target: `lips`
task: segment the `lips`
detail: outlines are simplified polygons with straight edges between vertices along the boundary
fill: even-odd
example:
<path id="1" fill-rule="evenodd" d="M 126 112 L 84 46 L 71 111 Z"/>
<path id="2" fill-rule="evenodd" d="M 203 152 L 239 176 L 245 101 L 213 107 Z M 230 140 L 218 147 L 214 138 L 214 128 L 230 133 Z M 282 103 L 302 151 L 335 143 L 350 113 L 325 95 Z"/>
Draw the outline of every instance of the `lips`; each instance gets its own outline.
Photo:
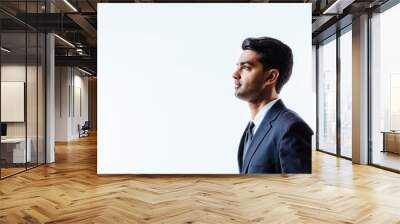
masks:
<path id="1" fill-rule="evenodd" d="M 235 81 L 234 86 L 235 84 L 235 89 L 239 88 L 241 85 L 240 81 Z"/>

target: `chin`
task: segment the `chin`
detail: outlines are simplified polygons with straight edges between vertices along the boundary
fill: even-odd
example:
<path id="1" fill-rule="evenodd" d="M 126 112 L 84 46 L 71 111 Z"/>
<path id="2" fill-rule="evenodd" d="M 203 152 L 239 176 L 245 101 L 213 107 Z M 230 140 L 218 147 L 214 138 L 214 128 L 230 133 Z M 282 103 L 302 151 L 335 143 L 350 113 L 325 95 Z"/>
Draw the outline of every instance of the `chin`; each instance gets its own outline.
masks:
<path id="1" fill-rule="evenodd" d="M 248 101 L 246 99 L 246 98 L 243 93 L 241 93 L 238 91 L 236 91 L 235 94 L 236 97 L 242 100 Z"/>
<path id="2" fill-rule="evenodd" d="M 235 90 L 234 95 L 239 98 L 240 98 L 241 95 L 239 90 Z"/>

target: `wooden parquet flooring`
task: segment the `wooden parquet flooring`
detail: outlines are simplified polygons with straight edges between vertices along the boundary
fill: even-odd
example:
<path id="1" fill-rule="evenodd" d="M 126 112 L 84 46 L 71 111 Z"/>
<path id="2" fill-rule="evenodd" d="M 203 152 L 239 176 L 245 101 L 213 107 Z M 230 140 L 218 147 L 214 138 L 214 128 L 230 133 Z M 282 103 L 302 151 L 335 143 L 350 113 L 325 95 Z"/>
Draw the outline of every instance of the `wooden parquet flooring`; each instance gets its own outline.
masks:
<path id="1" fill-rule="evenodd" d="M 313 175 L 291 175 L 287 177 L 279 175 L 258 175 L 246 176 L 224 175 L 134 175 L 100 176 L 96 174 L 96 137 L 91 136 L 78 141 L 56 145 L 56 163 L 42 166 L 0 181 L 0 223 L 374 223 L 400 223 L 400 175 L 368 166 L 354 165 L 349 161 L 318 152 L 313 152 Z"/>
<path id="2" fill-rule="evenodd" d="M 7 168 L 9 167 L 5 168 L 4 167 L 2 168 L 1 169 L 1 173 L 2 177 L 6 177 L 17 173 L 23 171 L 25 171 L 25 167 L 21 168 L 20 167 L 16 168 Z"/>

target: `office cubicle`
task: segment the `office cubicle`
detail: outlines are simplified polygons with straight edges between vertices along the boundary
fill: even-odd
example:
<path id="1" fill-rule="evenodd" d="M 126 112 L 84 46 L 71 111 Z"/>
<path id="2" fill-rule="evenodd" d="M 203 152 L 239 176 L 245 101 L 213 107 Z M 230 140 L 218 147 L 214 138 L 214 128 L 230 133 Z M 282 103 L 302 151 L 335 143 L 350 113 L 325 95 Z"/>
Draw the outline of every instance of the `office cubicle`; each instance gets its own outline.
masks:
<path id="1" fill-rule="evenodd" d="M 18 7 L 17 16 L 22 15 L 26 12 L 31 13 L 35 13 L 41 10 L 42 1 L 36 1 L 34 2 L 19 2 L 18 5 L 6 5 L 6 3 L 0 3 L 2 10 L 0 13 L 0 43 L 1 47 L 0 66 L 0 96 L 0 117 L 2 133 L 0 148 L 0 179 L 4 178 L 37 166 L 45 162 L 45 55 L 45 34 L 23 22 L 18 20 L 10 14 L 3 10 L 12 6 Z"/>

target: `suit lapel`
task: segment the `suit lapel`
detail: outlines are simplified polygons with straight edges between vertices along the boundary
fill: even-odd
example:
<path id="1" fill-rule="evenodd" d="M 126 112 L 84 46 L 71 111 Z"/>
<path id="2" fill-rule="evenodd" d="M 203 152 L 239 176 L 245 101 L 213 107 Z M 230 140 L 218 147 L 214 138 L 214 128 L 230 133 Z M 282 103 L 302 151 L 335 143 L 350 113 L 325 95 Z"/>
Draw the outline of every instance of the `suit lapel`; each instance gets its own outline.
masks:
<path id="1" fill-rule="evenodd" d="M 244 141 L 246 134 L 248 128 L 250 123 L 248 123 L 242 135 L 239 146 L 238 153 L 238 160 L 239 168 L 239 172 L 242 172 L 243 160 L 242 158 L 244 149 Z"/>
<path id="2" fill-rule="evenodd" d="M 259 147 L 259 146 L 262 141 L 267 135 L 272 127 L 272 123 L 285 108 L 284 104 L 283 104 L 282 100 L 278 100 L 267 113 L 263 119 L 255 134 L 247 152 L 246 155 L 245 160 L 243 165 L 242 163 L 242 170 L 241 168 L 242 173 L 246 173 L 251 159 Z"/>

